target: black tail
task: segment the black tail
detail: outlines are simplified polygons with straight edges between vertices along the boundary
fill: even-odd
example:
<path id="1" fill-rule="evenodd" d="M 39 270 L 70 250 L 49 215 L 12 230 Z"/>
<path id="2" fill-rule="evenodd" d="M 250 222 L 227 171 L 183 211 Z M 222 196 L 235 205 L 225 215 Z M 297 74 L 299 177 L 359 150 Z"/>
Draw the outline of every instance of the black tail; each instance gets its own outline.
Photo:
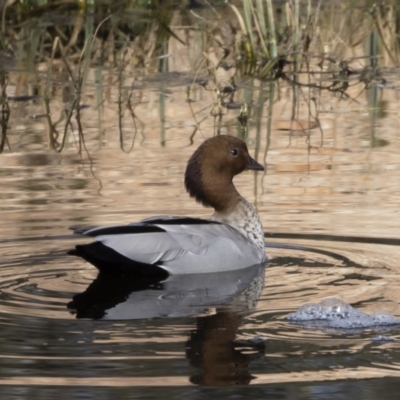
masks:
<path id="1" fill-rule="evenodd" d="M 82 245 L 78 245 L 67 253 L 70 255 L 79 256 L 96 267 L 103 273 L 121 276 L 150 277 L 156 277 L 161 279 L 165 279 L 169 276 L 168 272 L 156 265 L 137 262 L 126 257 L 120 254 L 114 250 L 104 245 L 100 242 L 93 242 L 93 243 Z"/>

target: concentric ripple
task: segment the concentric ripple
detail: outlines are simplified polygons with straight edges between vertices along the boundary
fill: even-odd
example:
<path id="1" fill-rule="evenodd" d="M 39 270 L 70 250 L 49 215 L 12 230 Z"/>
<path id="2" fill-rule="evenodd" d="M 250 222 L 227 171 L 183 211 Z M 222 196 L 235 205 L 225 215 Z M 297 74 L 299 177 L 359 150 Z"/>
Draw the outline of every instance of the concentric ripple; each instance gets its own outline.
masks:
<path id="1" fill-rule="evenodd" d="M 24 241 L 20 244 L 23 249 L 23 255 L 18 250 L 18 241 L 14 241 L 14 247 L 10 247 L 10 242 L 0 244 L 0 249 L 3 255 L 0 265 L 0 315 L 4 314 L 5 319 L 7 315 L 14 319 L 20 316 L 32 316 L 46 318 L 68 319 L 72 318 L 66 307 L 67 303 L 76 292 L 86 287 L 97 275 L 96 271 L 86 265 L 77 265 L 71 262 L 72 257 L 68 257 L 66 253 L 66 243 L 55 242 L 47 239 L 31 241 Z M 54 249 L 58 247 L 64 247 L 64 250 Z"/>

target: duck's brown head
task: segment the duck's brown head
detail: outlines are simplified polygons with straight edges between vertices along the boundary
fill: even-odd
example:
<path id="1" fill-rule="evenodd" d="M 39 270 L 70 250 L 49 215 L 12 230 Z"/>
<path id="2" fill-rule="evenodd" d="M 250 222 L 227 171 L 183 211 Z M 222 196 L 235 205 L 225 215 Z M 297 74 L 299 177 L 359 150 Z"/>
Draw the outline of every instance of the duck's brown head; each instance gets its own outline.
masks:
<path id="1" fill-rule="evenodd" d="M 185 174 L 185 187 L 189 194 L 205 206 L 209 206 L 213 207 L 218 211 L 224 211 L 229 209 L 236 204 L 240 197 L 233 184 L 233 177 L 247 169 L 256 170 L 264 170 L 263 166 L 258 163 L 250 156 L 245 142 L 237 138 L 231 136 L 221 135 L 206 140 L 195 152 L 191 157 L 188 162 Z"/>

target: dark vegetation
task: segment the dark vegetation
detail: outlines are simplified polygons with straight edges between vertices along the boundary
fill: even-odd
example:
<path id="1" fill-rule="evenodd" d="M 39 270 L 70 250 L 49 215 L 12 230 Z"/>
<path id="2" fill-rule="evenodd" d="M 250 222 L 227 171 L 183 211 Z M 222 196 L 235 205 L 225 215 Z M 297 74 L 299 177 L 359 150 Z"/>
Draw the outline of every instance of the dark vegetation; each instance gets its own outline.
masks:
<path id="1" fill-rule="evenodd" d="M 227 4 L 223 2 L 137 1 L 103 1 L 92 3 L 69 1 L 32 2 L 7 0 L 1 4 L 0 77 L 0 152 L 12 149 L 8 142 L 7 135 L 13 103 L 43 100 L 44 112 L 36 117 L 45 119 L 48 129 L 49 147 L 60 153 L 67 145 L 69 132 L 75 129 L 78 133 L 77 147 L 80 153 L 85 147 L 84 133 L 81 120 L 81 110 L 89 106 L 83 102 L 82 94 L 86 89 L 91 71 L 99 71 L 96 84 L 104 84 L 102 71 L 110 71 L 110 83 L 120 88 L 118 101 L 120 141 L 121 149 L 128 152 L 131 147 L 125 144 L 122 116 L 127 111 L 130 122 L 138 132 L 143 125 L 143 116 L 137 115 L 135 109 L 142 99 L 138 89 L 144 90 L 152 82 L 147 78 L 174 72 L 167 70 L 171 39 L 188 48 L 194 45 L 193 32 L 203 36 L 201 53 L 194 61 L 192 74 L 178 76 L 181 83 L 187 78 L 189 106 L 191 102 L 191 87 L 196 84 L 214 92 L 214 104 L 210 104 L 210 114 L 215 120 L 216 132 L 220 131 L 224 108 L 239 108 L 238 117 L 241 135 L 246 137 L 248 120 L 252 117 L 251 104 L 235 102 L 235 95 L 244 79 L 257 79 L 259 86 L 270 94 L 264 101 L 272 105 L 280 84 L 288 84 L 292 89 L 293 104 L 292 121 L 296 121 L 298 101 L 303 98 L 309 105 L 309 126 L 320 127 L 316 102 L 322 92 L 330 92 L 342 99 L 354 101 L 366 90 L 371 92 L 371 107 L 378 109 L 373 91 L 393 86 L 390 77 L 399 64 L 400 8 L 396 0 L 384 2 L 362 1 L 299 1 L 246 0 Z M 22 89 L 32 72 L 36 72 L 37 82 L 27 94 Z M 52 109 L 52 98 L 62 97 L 64 107 L 58 115 Z M 16 83 L 18 91 L 11 97 L 6 91 L 11 78 Z M 228 80 L 221 80 L 217 72 L 221 69 L 231 72 Z M 220 50 L 217 60 L 209 58 L 209 48 Z M 359 94 L 354 97 L 348 89 L 354 86 L 359 86 Z M 166 74 L 162 80 L 166 86 L 175 84 Z M 196 125 L 193 137 L 202 121 L 193 114 Z"/>

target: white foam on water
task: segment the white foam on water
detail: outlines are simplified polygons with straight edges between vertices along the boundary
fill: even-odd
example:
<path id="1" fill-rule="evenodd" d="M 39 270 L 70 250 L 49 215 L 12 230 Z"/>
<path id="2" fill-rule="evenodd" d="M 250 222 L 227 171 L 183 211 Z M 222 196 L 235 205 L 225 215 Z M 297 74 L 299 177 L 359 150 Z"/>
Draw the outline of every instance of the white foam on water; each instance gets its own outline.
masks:
<path id="1" fill-rule="evenodd" d="M 388 313 L 379 313 L 375 312 L 370 314 L 365 313 L 354 308 L 347 303 L 339 299 L 334 298 L 330 298 L 317 303 L 311 303 L 303 305 L 295 312 L 285 317 L 289 321 L 294 322 L 325 321 L 324 326 L 327 327 L 341 329 L 353 329 L 388 326 L 395 325 L 400 325 L 400 319 Z"/>
<path id="2" fill-rule="evenodd" d="M 379 335 L 372 338 L 371 339 L 372 342 L 380 343 L 384 343 L 391 342 L 395 341 L 395 339 L 391 337 L 383 335 Z"/>

